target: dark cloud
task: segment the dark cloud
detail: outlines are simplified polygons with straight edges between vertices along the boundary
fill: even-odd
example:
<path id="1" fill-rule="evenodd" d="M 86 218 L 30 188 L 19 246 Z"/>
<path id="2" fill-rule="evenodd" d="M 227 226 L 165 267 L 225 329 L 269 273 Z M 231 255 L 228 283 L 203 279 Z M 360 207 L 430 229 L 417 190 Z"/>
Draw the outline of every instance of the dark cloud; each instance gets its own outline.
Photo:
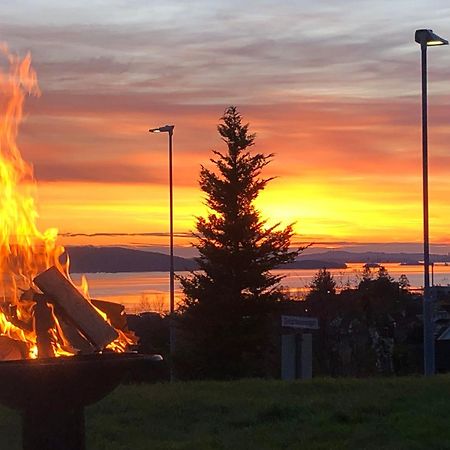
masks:
<path id="1" fill-rule="evenodd" d="M 236 10 L 233 4 L 194 2 L 202 7 L 190 8 L 181 2 L 151 7 L 142 2 L 136 2 L 139 14 L 113 3 L 104 14 L 83 23 L 81 13 L 57 23 L 19 21 L 15 23 L 4 21 L 0 26 L 4 33 L 21 48 L 27 46 L 32 50 L 44 90 L 50 91 L 62 89 L 67 92 L 99 93 L 151 93 L 168 101 L 183 103 L 219 102 L 231 98 L 240 102 L 271 101 L 284 97 L 331 95 L 348 95 L 367 98 L 410 94 L 415 88 L 418 68 L 418 50 L 412 40 L 413 30 L 409 22 L 395 20 L 396 16 L 404 15 L 419 18 L 420 7 L 406 9 L 399 6 L 382 2 L 383 8 L 371 2 L 359 2 L 357 8 L 351 0 L 345 0 L 337 6 L 329 1 L 312 6 L 305 2 L 266 2 L 242 5 Z M 445 80 L 449 70 L 438 51 L 433 63 L 436 81 Z M 434 11 L 435 21 L 439 20 L 438 12 Z"/>
<path id="2" fill-rule="evenodd" d="M 133 233 L 119 232 L 115 233 L 107 232 L 83 233 L 74 233 L 66 232 L 58 234 L 63 237 L 165 237 L 169 236 L 169 232 L 149 232 Z M 193 233 L 187 232 L 175 232 L 173 237 L 182 238 L 191 238 L 194 236 Z"/>

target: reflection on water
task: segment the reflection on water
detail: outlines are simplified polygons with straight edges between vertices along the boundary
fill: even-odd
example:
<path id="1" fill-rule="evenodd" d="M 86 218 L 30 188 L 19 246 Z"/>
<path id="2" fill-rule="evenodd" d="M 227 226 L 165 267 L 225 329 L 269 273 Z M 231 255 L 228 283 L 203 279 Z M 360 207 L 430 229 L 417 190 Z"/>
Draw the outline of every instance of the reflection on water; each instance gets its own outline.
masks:
<path id="1" fill-rule="evenodd" d="M 134 312 L 154 310 L 160 312 L 167 311 L 169 300 L 169 274 L 164 272 L 145 272 L 143 273 L 103 273 L 87 274 L 90 293 L 92 298 L 104 299 L 124 304 L 128 312 Z M 287 270 L 276 270 L 275 273 L 286 275 L 281 284 L 292 291 L 294 295 L 304 293 L 315 274 L 318 270 L 294 269 Z M 423 266 L 403 266 L 399 264 L 387 263 L 383 264 L 396 281 L 401 274 L 406 274 L 412 287 L 418 288 L 423 286 Z M 349 263 L 347 269 L 341 269 L 331 270 L 339 288 L 347 285 L 354 286 L 359 282 L 363 264 Z M 450 284 L 450 266 L 439 265 L 434 267 L 434 282 L 437 286 Z M 179 284 L 176 280 L 175 291 L 176 300 L 180 300 L 182 295 Z M 80 284 L 81 275 L 73 273 L 72 278 L 76 284 Z M 187 272 L 178 272 L 177 275 L 187 275 Z"/>
<path id="2" fill-rule="evenodd" d="M 164 272 L 132 272 L 128 273 L 95 273 L 85 274 L 88 280 L 90 296 L 93 298 L 102 299 L 124 304 L 126 308 L 127 312 L 151 311 L 164 312 L 168 311 L 169 297 L 169 274 Z M 180 286 L 176 279 L 175 284 L 176 294 L 175 292 L 176 301 L 181 298 Z M 81 274 L 70 274 L 75 284 L 79 285 L 81 281 Z M 178 272 L 177 275 L 187 274 L 187 272 Z"/>

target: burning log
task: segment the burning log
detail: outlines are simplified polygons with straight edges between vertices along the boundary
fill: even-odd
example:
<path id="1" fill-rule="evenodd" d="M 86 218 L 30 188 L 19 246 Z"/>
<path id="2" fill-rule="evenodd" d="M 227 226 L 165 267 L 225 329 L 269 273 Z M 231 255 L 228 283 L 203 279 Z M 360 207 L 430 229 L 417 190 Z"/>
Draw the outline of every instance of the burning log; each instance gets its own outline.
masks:
<path id="1" fill-rule="evenodd" d="M 51 308 L 47 303 L 43 295 L 38 294 L 34 296 L 36 300 L 36 304 L 34 308 L 34 327 L 36 335 L 36 341 L 38 349 L 38 356 L 46 358 L 55 356 L 52 344 L 52 341 L 50 331 L 55 325 Z"/>
<path id="2" fill-rule="evenodd" d="M 128 331 L 128 326 L 126 317 L 125 312 L 125 307 L 121 304 L 115 303 L 108 301 L 95 299 L 91 299 L 91 303 L 97 308 L 104 312 L 108 317 L 112 326 L 116 329 L 123 331 Z"/>
<path id="3" fill-rule="evenodd" d="M 19 319 L 17 311 L 18 309 L 17 305 L 12 305 L 6 302 L 1 304 L 0 309 L 1 313 L 3 313 L 7 320 L 16 327 L 29 332 L 33 331 L 33 324 L 31 320 L 26 322 L 20 319 Z"/>
<path id="4" fill-rule="evenodd" d="M 64 336 L 73 348 L 82 354 L 89 354 L 94 353 L 95 349 L 93 345 L 78 331 L 76 327 L 69 323 L 58 313 L 58 320 Z"/>
<path id="5" fill-rule="evenodd" d="M 6 336 L 0 336 L 0 360 L 4 361 L 9 360 L 16 360 L 25 359 L 27 355 L 27 345 L 23 342 L 12 339 Z"/>
<path id="6" fill-rule="evenodd" d="M 49 348 L 52 341 L 52 328 L 58 340 L 60 339 L 59 344 L 62 349 L 74 354 L 92 354 L 95 350 L 94 346 L 80 333 L 76 327 L 64 319 L 64 310 L 51 299 L 31 288 L 22 294 L 21 300 L 27 300 L 36 305 L 33 308 L 33 323 L 31 328 L 28 328 L 29 331 L 35 331 L 37 340 L 38 354 L 39 357 L 54 357 L 54 348 L 51 344 L 51 351 L 53 354 L 47 354 L 45 347 Z M 25 330 L 26 323 L 21 322 L 16 318 L 7 316 L 10 321 L 17 326 Z"/>
<path id="7" fill-rule="evenodd" d="M 118 334 L 114 328 L 105 321 L 92 305 L 70 282 L 56 267 L 51 267 L 37 276 L 34 280 L 35 283 L 48 298 L 50 298 L 58 304 L 64 312 L 65 316 L 70 320 L 97 349 L 102 349 L 117 338 Z"/>
<path id="8" fill-rule="evenodd" d="M 4 315 L 9 322 L 15 326 L 27 332 L 32 332 L 34 328 L 31 316 L 25 321 L 22 314 L 22 319 L 19 318 L 18 311 L 18 304 L 11 304 L 11 301 L 5 301 L 0 304 L 0 310 Z M 21 305 L 28 303 L 32 306 L 35 302 L 34 297 L 35 291 L 30 289 L 23 292 L 20 297 L 20 301 Z"/>

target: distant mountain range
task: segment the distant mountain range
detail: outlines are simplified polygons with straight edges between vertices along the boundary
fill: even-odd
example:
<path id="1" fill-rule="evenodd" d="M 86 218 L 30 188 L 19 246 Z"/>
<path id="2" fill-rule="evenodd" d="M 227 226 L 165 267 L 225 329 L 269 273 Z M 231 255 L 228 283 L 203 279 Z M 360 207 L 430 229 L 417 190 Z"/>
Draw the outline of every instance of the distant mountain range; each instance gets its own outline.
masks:
<path id="1" fill-rule="evenodd" d="M 127 272 L 148 272 L 157 271 L 168 272 L 170 267 L 170 258 L 167 254 L 120 247 L 75 246 L 66 248 L 70 258 L 70 272 L 75 273 L 91 273 L 104 272 L 108 273 Z M 423 254 L 417 253 L 360 252 L 336 251 L 330 250 L 321 253 L 300 255 L 297 260 L 282 267 L 288 269 L 318 269 L 322 268 L 335 269 L 345 268 L 347 263 L 393 263 L 416 264 L 423 259 Z M 197 269 L 197 264 L 194 259 L 185 258 L 174 256 L 174 271 L 190 271 Z M 434 262 L 450 262 L 450 255 L 431 255 L 430 259 Z"/>
<path id="2" fill-rule="evenodd" d="M 402 252 L 398 253 L 380 252 L 373 251 L 363 252 L 353 252 L 338 250 L 331 250 L 319 253 L 307 255 L 300 255 L 299 260 L 306 258 L 310 260 L 322 260 L 331 262 L 350 263 L 394 263 L 417 264 L 421 261 L 423 261 L 423 253 L 408 253 Z M 450 255 L 433 254 L 429 256 L 431 262 L 450 262 Z"/>
<path id="3" fill-rule="evenodd" d="M 162 271 L 166 272 L 170 270 L 170 256 L 165 254 L 119 247 L 107 247 L 79 246 L 66 248 L 70 258 L 70 273 L 92 273 L 103 272 L 107 273 L 128 272 L 143 272 Z M 197 266 L 194 260 L 174 256 L 174 267 L 175 271 L 185 271 L 194 270 Z"/>
<path id="4" fill-rule="evenodd" d="M 300 257 L 295 261 L 291 263 L 285 264 L 279 268 L 294 269 L 319 269 L 323 268 L 332 269 L 344 269 L 347 267 L 345 262 L 336 260 L 335 261 L 322 259 L 320 254 L 308 256 L 308 259 Z"/>

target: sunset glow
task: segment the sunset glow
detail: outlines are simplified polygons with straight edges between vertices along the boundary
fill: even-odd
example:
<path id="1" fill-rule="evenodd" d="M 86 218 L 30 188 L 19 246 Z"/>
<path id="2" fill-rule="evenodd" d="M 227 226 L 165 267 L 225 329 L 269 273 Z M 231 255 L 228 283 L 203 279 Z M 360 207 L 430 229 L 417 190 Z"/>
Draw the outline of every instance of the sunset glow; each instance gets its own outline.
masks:
<path id="1" fill-rule="evenodd" d="M 223 148 L 215 128 L 225 107 L 234 103 L 257 134 L 255 150 L 276 155 L 263 175 L 275 178 L 258 200 L 258 207 L 269 222 L 293 223 L 300 242 L 420 242 L 422 233 L 420 125 L 420 53 L 413 39 L 414 25 L 438 28 L 444 37 L 450 35 L 445 6 L 431 11 L 424 6 L 402 7 L 407 1 L 370 3 L 370 15 L 347 0 L 338 6 L 326 1 L 313 6 L 306 2 L 265 2 L 255 10 L 250 3 L 235 13 L 235 2 L 195 8 L 176 1 L 153 8 L 137 1 L 133 11 L 117 2 L 106 9 L 95 0 L 85 12 L 47 1 L 38 15 L 19 6 L 6 7 L 3 38 L 19 53 L 32 52 L 43 96 L 27 100 L 19 141 L 25 159 L 33 164 L 38 186 L 39 228 L 58 227 L 64 243 L 154 245 L 167 245 L 168 219 L 168 174 L 167 135 L 148 135 L 149 127 L 174 122 L 174 219 L 177 245 L 189 245 L 196 216 L 206 213 L 197 181 L 201 163 L 208 166 L 211 150 Z M 450 156 L 448 151 L 450 82 L 448 50 L 430 48 L 430 230 L 433 243 L 449 243 Z M 31 19 L 45 13 L 48 20 Z M 383 25 L 382 38 L 374 34 Z"/>

